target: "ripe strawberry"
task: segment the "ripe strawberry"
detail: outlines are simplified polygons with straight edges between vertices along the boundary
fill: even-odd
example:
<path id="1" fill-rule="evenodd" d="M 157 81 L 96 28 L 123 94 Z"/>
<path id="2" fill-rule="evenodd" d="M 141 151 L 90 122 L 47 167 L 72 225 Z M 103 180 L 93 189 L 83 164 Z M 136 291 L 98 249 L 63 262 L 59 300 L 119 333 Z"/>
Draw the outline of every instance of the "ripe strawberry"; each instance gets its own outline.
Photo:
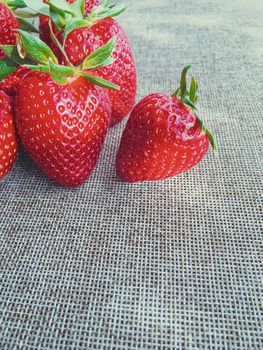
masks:
<path id="1" fill-rule="evenodd" d="M 18 147 L 13 120 L 12 106 L 10 98 L 2 91 L 0 91 L 0 180 L 10 171 L 14 164 L 17 158 L 18 152 Z"/>
<path id="2" fill-rule="evenodd" d="M 52 41 L 51 35 L 49 27 L 49 17 L 41 14 L 39 17 L 39 35 L 41 39 L 42 40 L 49 46 L 51 45 Z M 54 24 L 52 24 L 52 27 L 55 34 L 56 30 L 56 29 Z"/>
<path id="3" fill-rule="evenodd" d="M 135 104 L 136 91 L 137 85 L 136 67 L 132 48 L 128 38 L 122 27 L 112 17 L 116 16 L 125 10 L 126 6 L 109 5 L 106 0 L 102 6 L 94 8 L 92 12 L 86 17 L 82 17 L 78 14 L 68 21 L 67 17 L 63 19 L 66 23 L 60 32 L 56 34 L 58 41 L 62 43 L 70 62 L 75 65 L 80 64 L 86 56 L 99 47 L 107 42 L 111 38 L 116 38 L 117 43 L 114 51 L 112 57 L 115 61 L 105 67 L 99 68 L 95 71 L 97 75 L 105 79 L 106 78 L 121 87 L 119 91 L 109 91 L 112 104 L 112 110 L 111 125 L 118 123 L 131 111 Z M 53 50 L 60 58 L 60 62 L 65 62 L 54 42 L 51 46 Z M 58 26 L 62 21 L 57 21 Z M 52 17 L 56 22 L 56 17 Z"/>
<path id="4" fill-rule="evenodd" d="M 111 110 L 107 91 L 100 87 L 93 85 L 82 77 L 75 78 L 65 85 L 61 85 L 53 81 L 48 74 L 44 73 L 38 76 L 32 76 L 25 79 L 20 86 L 16 100 L 16 121 L 18 133 L 25 149 L 47 176 L 64 186 L 77 186 L 83 183 L 90 175 L 97 162 L 108 128 Z"/>
<path id="5" fill-rule="evenodd" d="M 16 94 L 21 81 L 26 78 L 29 74 L 32 74 L 32 70 L 31 72 L 28 68 L 21 66 L 20 66 L 10 75 L 5 78 L 1 81 L 0 82 L 0 90 L 2 90 L 8 95 L 12 97 L 14 97 Z"/>
<path id="6" fill-rule="evenodd" d="M 176 91 L 172 96 L 162 93 L 151 94 L 140 101 L 132 112 L 128 121 L 122 137 L 116 161 L 117 175 L 123 180 L 129 182 L 136 182 L 148 180 L 157 180 L 169 178 L 175 176 L 192 168 L 203 159 L 208 150 L 209 140 L 215 149 L 216 147 L 211 134 L 202 124 L 198 117 L 190 110 L 189 105 L 194 109 L 197 98 L 196 94 L 197 88 L 197 84 L 194 78 L 192 77 L 190 92 L 186 90 L 186 74 L 190 66 L 187 66 L 183 71 L 181 81 L 181 88 Z"/>
<path id="7" fill-rule="evenodd" d="M 14 30 L 19 28 L 19 25 L 17 20 L 12 13 L 4 4 L 0 2 L 0 45 L 14 45 L 16 42 L 16 34 Z M 5 56 L 4 52 L 0 49 L 0 59 L 4 57 Z"/>
<path id="8" fill-rule="evenodd" d="M 49 21 L 49 17 L 44 15 L 40 15 L 39 18 L 39 31 L 41 40 L 43 40 L 46 44 L 50 46 L 52 42 L 52 40 L 48 23 Z M 87 15 L 91 12 L 93 8 L 100 5 L 100 1 L 98 0 L 85 0 L 85 15 Z M 75 2 L 74 0 L 67 0 L 68 3 L 71 4 Z M 56 28 L 54 24 L 53 25 L 53 32 L 56 33 Z"/>
<path id="9" fill-rule="evenodd" d="M 115 60 L 113 64 L 105 67 L 100 68 L 95 71 L 97 75 L 114 83 L 120 86 L 120 91 L 115 91 L 111 90 L 109 93 L 112 104 L 111 126 L 119 122 L 131 111 L 135 104 L 136 90 L 137 86 L 136 69 L 132 48 L 128 38 L 125 32 L 119 24 L 113 18 L 106 18 L 95 22 L 95 23 L 90 26 L 73 30 L 67 37 L 65 44 L 65 50 L 71 63 L 75 65 L 79 64 L 83 59 L 85 57 L 100 46 L 106 44 L 110 38 L 115 37 L 116 39 L 116 45 L 112 56 Z M 61 40 L 62 38 L 60 33 L 59 39 Z"/>
<path id="10" fill-rule="evenodd" d="M 22 65 L 32 61 L 36 63 L 28 65 L 32 71 L 20 84 L 15 100 L 16 112 L 16 123 L 18 134 L 25 149 L 47 176 L 64 186 L 79 186 L 89 177 L 96 164 L 109 126 L 111 111 L 111 105 L 107 90 L 101 87 L 118 89 L 116 85 L 99 77 L 95 76 L 93 72 L 87 72 L 95 63 L 96 67 L 106 65 L 111 55 L 115 44 L 114 40 L 110 40 L 106 45 L 101 47 L 90 55 L 77 67 L 59 65 L 57 59 L 51 49 L 37 37 L 22 30 L 18 30 L 18 46 L 12 48 L 12 53 L 9 49 L 3 48 L 8 56 L 1 61 L 6 61 L 2 66 L 2 76 L 6 77 L 16 66 L 19 53 L 23 52 L 23 58 L 18 58 Z"/>

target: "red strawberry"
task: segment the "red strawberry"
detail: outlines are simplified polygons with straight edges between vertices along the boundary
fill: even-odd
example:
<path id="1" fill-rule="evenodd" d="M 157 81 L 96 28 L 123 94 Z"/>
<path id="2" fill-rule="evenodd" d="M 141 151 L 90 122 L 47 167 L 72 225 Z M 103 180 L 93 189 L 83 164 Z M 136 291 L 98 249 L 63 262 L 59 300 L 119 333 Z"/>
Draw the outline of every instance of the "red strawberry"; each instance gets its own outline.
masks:
<path id="1" fill-rule="evenodd" d="M 96 70 L 95 73 L 105 79 L 107 79 L 121 87 L 119 91 L 110 90 L 110 97 L 112 104 L 112 109 L 111 126 L 119 122 L 131 111 L 135 104 L 136 90 L 137 86 L 136 67 L 132 47 L 126 34 L 122 27 L 113 18 L 107 18 L 98 21 L 88 27 L 80 28 L 73 31 L 68 35 L 65 44 L 65 50 L 71 63 L 75 65 L 79 64 L 85 57 L 100 46 L 106 44 L 110 38 L 115 37 L 117 43 L 112 57 L 116 59 L 113 64 Z M 59 40 L 62 41 L 62 35 L 61 32 L 58 36 Z"/>
<path id="2" fill-rule="evenodd" d="M 21 66 L 17 68 L 15 72 L 5 78 L 1 81 L 0 82 L 0 90 L 2 90 L 7 94 L 10 96 L 14 97 L 16 94 L 18 88 L 21 81 L 26 78 L 29 74 L 32 74 L 32 70 L 31 72 L 28 68 Z"/>
<path id="3" fill-rule="evenodd" d="M 12 13 L 4 4 L 0 2 L 0 45 L 15 45 L 16 41 L 16 33 L 14 30 L 19 28 L 19 26 L 18 22 Z M 4 52 L 0 49 L 0 59 L 4 57 L 5 56 Z"/>
<path id="4" fill-rule="evenodd" d="M 52 40 L 49 27 L 49 17 L 41 14 L 39 17 L 39 35 L 41 39 L 42 40 L 49 46 L 51 45 L 52 41 Z M 52 24 L 53 31 L 55 34 L 56 30 L 56 29 L 54 24 Z"/>
<path id="5" fill-rule="evenodd" d="M 194 78 L 192 78 L 190 93 L 186 89 L 186 73 L 190 66 L 183 70 L 181 82 L 181 88 L 172 96 L 162 93 L 152 94 L 144 98 L 134 109 L 130 116 L 123 134 L 117 156 L 116 163 L 117 175 L 123 180 L 129 182 L 136 182 L 148 180 L 157 180 L 169 178 L 175 176 L 192 168 L 203 159 L 208 150 L 209 144 L 209 139 L 215 147 L 210 131 L 202 126 L 200 121 L 197 116 L 193 113 L 189 107 L 190 104 L 194 109 L 194 104 L 197 100 L 196 92 L 197 90 L 197 84 Z M 181 100 L 176 96 L 181 95 Z"/>
<path id="6" fill-rule="evenodd" d="M 136 67 L 132 48 L 128 38 L 124 30 L 112 17 L 117 15 L 125 10 L 126 6 L 118 7 L 108 5 L 106 1 L 103 6 L 95 8 L 87 18 L 73 18 L 70 24 L 71 31 L 69 31 L 67 26 L 64 32 L 57 33 L 58 42 L 64 42 L 64 48 L 71 63 L 75 65 L 81 63 L 86 56 L 102 45 L 105 45 L 111 38 L 115 37 L 117 42 L 112 56 L 115 60 L 112 64 L 95 70 L 96 75 L 109 80 L 120 86 L 120 91 L 109 91 L 112 104 L 112 110 L 111 125 L 118 123 L 131 111 L 135 104 L 136 91 L 137 85 Z M 51 46 L 56 53 L 61 57 L 60 61 L 65 62 L 55 44 Z M 85 27 L 85 20 L 87 24 Z"/>
<path id="7" fill-rule="evenodd" d="M 46 44 L 50 46 L 52 42 L 50 31 L 48 23 L 50 18 L 44 15 L 40 15 L 39 18 L 39 27 L 40 37 Z M 100 1 L 98 0 L 85 0 L 85 15 L 87 15 L 91 12 L 93 8 L 100 5 Z M 67 0 L 68 3 L 71 4 L 75 2 L 74 0 Z M 53 30 L 55 34 L 56 33 L 56 29 L 54 24 L 53 26 Z"/>
<path id="8" fill-rule="evenodd" d="M 22 143 L 29 154 L 47 176 L 64 186 L 77 186 L 82 184 L 90 175 L 97 162 L 108 128 L 111 109 L 107 91 L 100 87 L 93 85 L 82 77 L 73 78 L 65 85 L 61 85 L 53 81 L 47 73 L 36 76 L 30 76 L 23 81 L 18 92 L 16 100 L 16 120 L 18 133 Z"/>
<path id="9" fill-rule="evenodd" d="M 24 66 L 28 62 L 36 62 L 28 66 L 32 71 L 20 84 L 15 100 L 16 112 L 16 122 L 18 134 L 25 149 L 47 176 L 65 186 L 77 186 L 82 184 L 90 175 L 96 164 L 109 126 L 111 111 L 111 105 L 107 90 L 103 88 L 119 89 L 117 85 L 96 76 L 92 73 L 85 71 L 96 63 L 96 67 L 108 64 L 115 44 L 114 40 L 110 40 L 107 44 L 101 47 L 90 55 L 77 67 L 59 65 L 56 57 L 50 48 L 36 36 L 22 30 L 18 30 L 18 46 L 12 48 L 12 52 L 6 50 L 7 57 L 0 61 L 1 77 L 6 78 L 17 66 L 17 58 L 20 54 L 19 62 Z"/>
<path id="10" fill-rule="evenodd" d="M 11 102 L 10 98 L 2 91 L 0 91 L 0 180 L 10 171 L 14 164 L 17 158 L 18 152 L 18 147 L 13 120 L 13 116 Z"/>

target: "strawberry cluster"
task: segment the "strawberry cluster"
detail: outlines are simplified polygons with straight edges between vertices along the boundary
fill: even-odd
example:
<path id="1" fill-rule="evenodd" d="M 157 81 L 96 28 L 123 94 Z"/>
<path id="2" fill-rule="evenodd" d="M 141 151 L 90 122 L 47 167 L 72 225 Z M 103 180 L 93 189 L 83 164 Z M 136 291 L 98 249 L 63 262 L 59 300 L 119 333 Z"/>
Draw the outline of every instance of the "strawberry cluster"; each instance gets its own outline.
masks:
<path id="1" fill-rule="evenodd" d="M 164 179 L 177 175 L 190 169 L 203 159 L 208 150 L 210 141 L 215 151 L 216 146 L 211 133 L 196 115 L 197 90 L 198 86 L 193 76 L 188 90 L 186 76 L 190 66 L 185 67 L 182 73 L 180 88 L 173 94 L 150 94 L 135 106 L 136 90 L 137 85 L 136 68 L 132 47 L 124 30 L 114 18 L 125 10 L 125 6 L 105 2 L 100 4 L 99 0 L 31 0 L 0 0 L 0 180 L 12 169 L 17 157 L 19 141 L 33 160 L 48 177 L 63 186 L 79 186 L 89 178 L 99 158 L 108 129 L 121 121 L 131 112 L 121 140 L 116 160 L 117 175 L 124 181 L 133 182 Z M 38 18 L 38 29 L 33 25 Z"/>

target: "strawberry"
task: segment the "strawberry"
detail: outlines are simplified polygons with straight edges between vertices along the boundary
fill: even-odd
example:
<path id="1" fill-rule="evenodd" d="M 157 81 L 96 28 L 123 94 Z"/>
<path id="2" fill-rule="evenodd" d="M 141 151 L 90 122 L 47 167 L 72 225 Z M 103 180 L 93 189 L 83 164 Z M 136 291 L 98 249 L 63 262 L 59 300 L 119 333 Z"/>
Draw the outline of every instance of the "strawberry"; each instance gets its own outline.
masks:
<path id="1" fill-rule="evenodd" d="M 16 42 L 16 33 L 14 30 L 19 28 L 19 25 L 17 20 L 14 16 L 10 9 L 6 7 L 3 3 L 0 2 L 0 45 L 14 45 Z M 4 52 L 0 49 L 0 59 L 4 57 L 5 56 Z"/>
<path id="2" fill-rule="evenodd" d="M 111 109 L 107 93 L 100 87 L 93 85 L 82 77 L 74 79 L 65 85 L 61 85 L 53 81 L 48 74 L 43 73 L 39 76 L 26 78 L 20 86 L 16 100 L 16 121 L 18 133 L 25 149 L 47 176 L 64 186 L 79 186 L 89 177 L 98 159 L 108 128 Z"/>
<path id="3" fill-rule="evenodd" d="M 42 14 L 39 17 L 39 29 L 40 37 L 46 44 L 50 46 L 52 42 L 52 40 L 48 23 L 49 21 L 49 17 Z M 93 8 L 100 5 L 100 1 L 98 0 L 85 0 L 85 15 L 87 15 L 91 12 Z M 74 0 L 67 0 L 68 3 L 71 4 L 75 2 Z M 53 25 L 53 32 L 56 33 L 56 28 L 54 24 Z"/>
<path id="4" fill-rule="evenodd" d="M 11 170 L 17 158 L 18 152 L 18 147 L 14 125 L 13 120 L 13 114 L 12 110 L 11 99 L 2 91 L 0 91 L 0 180 Z"/>
<path id="5" fill-rule="evenodd" d="M 20 66 L 10 75 L 5 78 L 1 81 L 0 82 L 0 90 L 2 90 L 7 94 L 12 97 L 14 97 L 15 96 L 19 86 L 20 82 L 24 79 L 30 74 L 33 72 L 28 69 L 28 68 L 21 66 Z"/>
<path id="6" fill-rule="evenodd" d="M 111 105 L 107 90 L 101 87 L 113 88 L 118 89 L 116 85 L 96 76 L 92 71 L 87 73 L 87 69 L 106 65 L 114 49 L 115 41 L 111 39 L 105 46 L 101 47 L 90 55 L 77 67 L 59 65 L 57 59 L 51 49 L 37 37 L 18 29 L 18 46 L 9 47 L 1 46 L 7 55 L 0 63 L 0 72 L 4 78 L 15 68 L 18 62 L 33 71 L 20 83 L 15 101 L 16 111 L 16 123 L 18 134 L 25 149 L 32 158 L 48 177 L 65 186 L 79 186 L 89 177 L 97 162 L 109 126 L 111 111 Z"/>
<path id="7" fill-rule="evenodd" d="M 151 94 L 140 101 L 135 107 L 130 116 L 122 136 L 119 149 L 116 160 L 116 165 L 117 175 L 123 180 L 127 182 L 135 182 L 166 179 L 187 171 L 192 168 L 203 159 L 208 150 L 210 141 L 215 150 L 217 149 L 211 134 L 208 129 L 204 127 L 201 121 L 191 109 L 195 110 L 195 104 L 198 98 L 196 94 L 197 88 L 196 80 L 192 76 L 190 92 L 186 89 L 186 74 L 190 67 L 188 66 L 183 69 L 181 80 L 181 87 L 172 96 L 168 94 L 160 93 Z"/>
<path id="8" fill-rule="evenodd" d="M 42 14 L 39 17 L 39 35 L 41 39 L 42 40 L 49 46 L 51 46 L 52 40 L 49 27 L 49 17 Z M 52 24 L 52 26 L 54 33 L 56 32 L 56 28 L 54 24 Z"/>
<path id="9" fill-rule="evenodd" d="M 70 60 L 73 64 L 77 64 L 82 61 L 83 57 L 96 49 L 100 46 L 106 44 L 107 41 L 114 36 L 117 40 L 117 44 L 113 54 L 115 61 L 112 65 L 100 68 L 95 73 L 105 79 L 108 79 L 112 82 L 120 86 L 120 91 L 110 91 L 110 97 L 112 104 L 112 108 L 111 125 L 115 125 L 119 122 L 131 111 L 135 104 L 136 90 L 136 68 L 132 48 L 127 36 L 121 26 L 113 18 L 107 18 L 96 22 L 92 25 L 88 27 L 75 30 L 70 33 L 67 38 L 65 44 L 65 50 Z"/>
<path id="10" fill-rule="evenodd" d="M 120 91 L 109 91 L 112 106 L 111 126 L 118 123 L 131 111 L 135 104 L 137 81 L 136 67 L 132 48 L 128 38 L 125 32 L 118 22 L 111 17 L 116 15 L 124 11 L 125 7 L 116 8 L 112 5 L 104 4 L 104 6 L 95 8 L 88 16 L 81 19 L 72 19 L 66 27 L 64 31 L 61 31 L 56 35 L 59 42 L 63 43 L 68 58 L 71 63 L 75 65 L 80 63 L 88 55 L 102 45 L 106 44 L 110 38 L 115 37 L 117 42 L 115 49 L 113 53 L 114 62 L 110 65 L 96 69 L 96 74 L 101 77 L 109 80 L 120 86 Z M 55 52 L 55 44 L 50 45 Z M 60 52 L 56 51 L 58 56 Z M 85 27 L 85 21 L 87 24 Z"/>

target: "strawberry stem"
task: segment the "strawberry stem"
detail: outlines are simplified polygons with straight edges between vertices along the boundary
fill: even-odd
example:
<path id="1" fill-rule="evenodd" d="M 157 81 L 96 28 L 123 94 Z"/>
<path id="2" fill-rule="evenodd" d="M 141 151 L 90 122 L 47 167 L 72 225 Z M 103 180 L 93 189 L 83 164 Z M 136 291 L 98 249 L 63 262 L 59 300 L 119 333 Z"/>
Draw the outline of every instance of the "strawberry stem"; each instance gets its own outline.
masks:
<path id="1" fill-rule="evenodd" d="M 52 23 L 51 18 L 48 23 L 50 31 L 51 37 L 56 46 L 58 47 L 62 54 L 68 66 L 73 67 L 73 66 L 70 61 L 65 51 L 53 32 Z"/>
<path id="2" fill-rule="evenodd" d="M 180 86 L 172 95 L 172 97 L 175 97 L 180 98 L 183 103 L 193 111 L 197 119 L 201 132 L 206 134 L 209 140 L 214 152 L 217 157 L 218 153 L 218 148 L 214 137 L 210 130 L 205 126 L 203 122 L 196 114 L 197 108 L 196 109 L 196 104 L 198 100 L 197 89 L 198 91 L 198 84 L 196 80 L 192 75 L 191 79 L 190 88 L 188 91 L 187 84 L 187 74 L 191 67 L 191 65 L 188 65 L 183 68 L 181 75 Z"/>
<path id="3" fill-rule="evenodd" d="M 181 75 L 180 88 L 181 100 L 184 101 L 186 95 L 188 95 L 187 84 L 186 78 L 188 70 L 192 69 L 191 68 L 191 65 L 187 65 L 183 70 Z"/>

